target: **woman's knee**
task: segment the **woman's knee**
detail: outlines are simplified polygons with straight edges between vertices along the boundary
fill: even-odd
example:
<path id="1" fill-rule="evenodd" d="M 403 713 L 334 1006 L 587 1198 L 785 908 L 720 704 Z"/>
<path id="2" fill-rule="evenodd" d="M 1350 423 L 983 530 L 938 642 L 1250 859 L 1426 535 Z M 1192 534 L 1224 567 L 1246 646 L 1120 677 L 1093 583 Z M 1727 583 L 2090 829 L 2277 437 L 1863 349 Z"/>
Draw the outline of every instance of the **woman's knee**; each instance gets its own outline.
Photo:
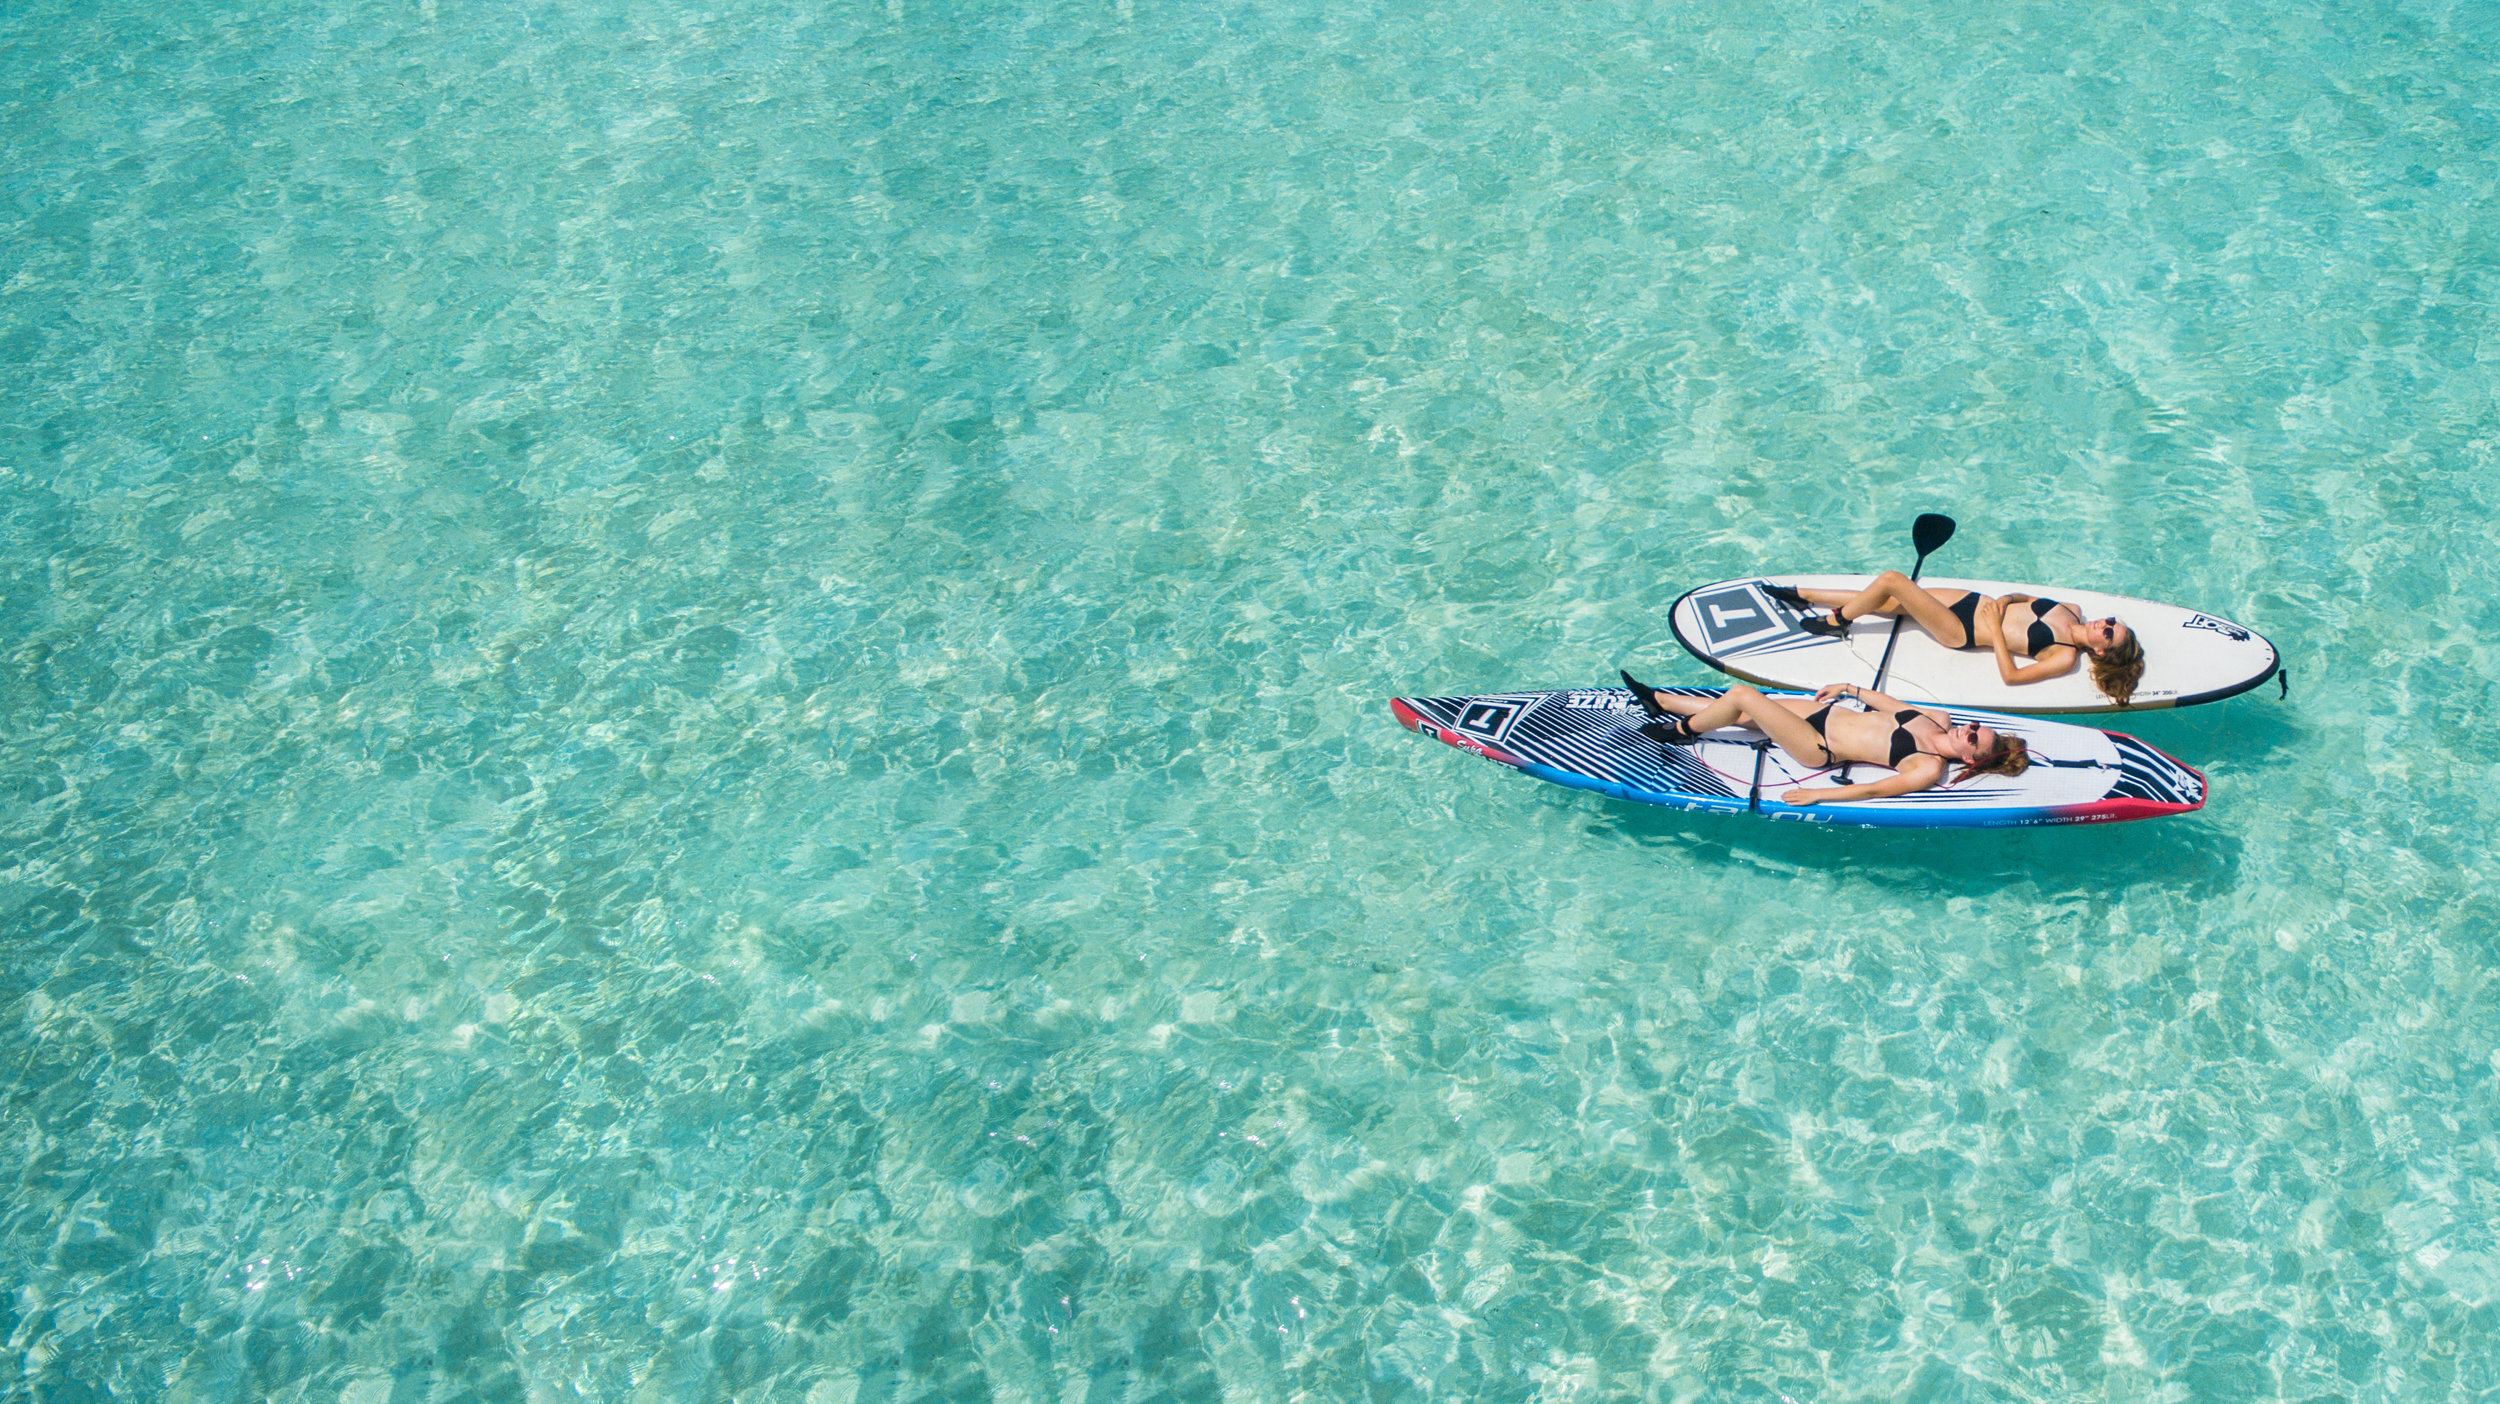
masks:
<path id="1" fill-rule="evenodd" d="M 1906 588 L 1912 584 L 1908 577 L 1896 569 L 1887 569 L 1876 577 L 1875 583 L 1897 591 Z"/>
<path id="2" fill-rule="evenodd" d="M 1747 684 L 1738 683 L 1731 686 L 1726 693 L 1727 702 L 1733 704 L 1738 716 L 1749 721 L 1757 720 L 1776 705 L 1755 687 Z"/>

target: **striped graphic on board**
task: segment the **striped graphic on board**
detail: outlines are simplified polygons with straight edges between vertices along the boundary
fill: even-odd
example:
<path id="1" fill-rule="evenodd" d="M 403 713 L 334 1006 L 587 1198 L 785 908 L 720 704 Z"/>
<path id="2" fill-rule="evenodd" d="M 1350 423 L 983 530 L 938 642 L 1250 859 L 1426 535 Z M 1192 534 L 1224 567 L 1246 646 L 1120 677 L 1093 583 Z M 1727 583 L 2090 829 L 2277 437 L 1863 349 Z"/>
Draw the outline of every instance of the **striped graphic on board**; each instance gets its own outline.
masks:
<path id="1" fill-rule="evenodd" d="M 2118 749 L 2122 779 L 2112 788 L 2111 797 L 2148 800 L 2156 803 L 2195 806 L 2202 804 L 2206 796 L 2206 783 L 2197 773 L 2133 737 L 2115 733 L 2105 733 Z"/>

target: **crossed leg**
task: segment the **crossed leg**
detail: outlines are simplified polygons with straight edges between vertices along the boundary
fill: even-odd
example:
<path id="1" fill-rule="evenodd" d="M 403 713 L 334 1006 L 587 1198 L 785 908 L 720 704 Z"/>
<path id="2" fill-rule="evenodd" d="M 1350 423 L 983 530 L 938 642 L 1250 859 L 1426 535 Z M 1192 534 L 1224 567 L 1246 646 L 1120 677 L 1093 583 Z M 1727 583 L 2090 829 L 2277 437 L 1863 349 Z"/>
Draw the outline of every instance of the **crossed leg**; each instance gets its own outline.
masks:
<path id="1" fill-rule="evenodd" d="M 1652 694 L 1658 706 L 1683 716 L 1688 730 L 1699 733 L 1744 722 L 1766 734 L 1792 758 L 1808 766 L 1827 767 L 1837 762 L 1820 735 L 1803 717 L 1820 705 L 1811 699 L 1773 699 L 1748 684 L 1736 683 L 1717 699 Z"/>
<path id="2" fill-rule="evenodd" d="M 1809 588 L 1798 591 L 1810 602 L 1833 608 L 1840 620 L 1847 621 L 1873 615 L 1906 614 L 1940 642 L 1957 649 L 1973 644 L 1959 617 L 1949 608 L 1968 592 L 1957 590 L 1938 592 L 1926 590 L 1895 569 L 1878 574 L 1869 585 L 1857 591 L 1827 588 Z"/>

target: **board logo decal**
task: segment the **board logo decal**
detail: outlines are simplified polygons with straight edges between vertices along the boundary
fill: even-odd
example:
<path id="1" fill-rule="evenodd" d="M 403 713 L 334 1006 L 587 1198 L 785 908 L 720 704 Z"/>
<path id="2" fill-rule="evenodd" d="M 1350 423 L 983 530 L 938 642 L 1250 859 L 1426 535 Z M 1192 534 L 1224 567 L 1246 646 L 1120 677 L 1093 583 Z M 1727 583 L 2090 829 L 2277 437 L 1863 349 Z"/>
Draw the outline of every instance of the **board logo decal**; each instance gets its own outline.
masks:
<path id="1" fill-rule="evenodd" d="M 1692 596 L 1693 613 L 1711 651 L 1725 653 L 1756 646 L 1801 633 L 1789 612 L 1776 607 L 1756 589 L 1753 582 L 1741 582 Z"/>
<path id="2" fill-rule="evenodd" d="M 1463 711 L 1455 723 L 1458 730 L 1489 740 L 1497 740 L 1518 709 L 1514 703 L 1471 702 Z"/>
<path id="3" fill-rule="evenodd" d="M 2246 642 L 2251 636 L 2249 631 L 2237 625 L 2200 613 L 2195 613 L 2183 624 L 2183 628 L 2208 630 L 2220 634 L 2234 642 Z"/>

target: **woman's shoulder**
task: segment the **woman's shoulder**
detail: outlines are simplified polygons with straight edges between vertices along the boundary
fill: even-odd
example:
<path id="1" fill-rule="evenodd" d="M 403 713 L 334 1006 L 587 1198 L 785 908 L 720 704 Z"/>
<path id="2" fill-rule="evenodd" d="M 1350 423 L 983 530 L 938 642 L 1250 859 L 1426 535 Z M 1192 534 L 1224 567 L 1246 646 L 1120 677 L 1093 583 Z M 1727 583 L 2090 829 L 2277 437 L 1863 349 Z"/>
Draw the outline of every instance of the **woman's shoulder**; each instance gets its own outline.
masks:
<path id="1" fill-rule="evenodd" d="M 1912 756 L 1906 757 L 1898 768 L 1898 773 L 1921 782 L 1923 787 L 1931 787 L 1941 782 L 1945 775 L 1949 773 L 1950 764 L 1946 759 L 1931 752 L 1921 751 Z"/>

